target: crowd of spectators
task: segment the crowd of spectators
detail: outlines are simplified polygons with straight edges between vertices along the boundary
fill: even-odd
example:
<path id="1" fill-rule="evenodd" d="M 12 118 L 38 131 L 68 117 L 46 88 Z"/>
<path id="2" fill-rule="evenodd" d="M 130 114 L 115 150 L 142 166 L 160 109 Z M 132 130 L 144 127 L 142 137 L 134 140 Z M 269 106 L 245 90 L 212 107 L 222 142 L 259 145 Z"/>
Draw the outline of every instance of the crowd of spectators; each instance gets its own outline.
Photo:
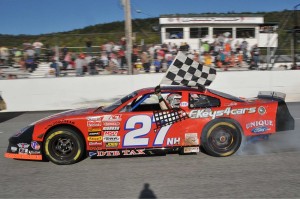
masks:
<path id="1" fill-rule="evenodd" d="M 99 71 L 106 71 L 107 74 L 126 73 L 128 68 L 126 62 L 126 42 L 123 37 L 118 43 L 108 42 L 100 46 L 93 46 L 92 40 L 87 40 L 84 47 L 79 52 L 75 52 L 65 46 L 60 48 L 50 47 L 38 41 L 33 43 L 23 43 L 23 49 L 15 48 L 9 49 L 5 47 L 0 47 L 0 64 L 6 65 L 10 62 L 19 66 L 22 71 L 34 72 L 41 62 L 49 64 L 49 72 L 57 77 L 68 74 L 68 71 L 74 70 L 77 76 L 82 76 L 86 74 L 93 75 L 99 74 Z M 256 44 L 250 47 L 246 41 L 239 43 L 232 44 L 226 37 L 222 38 L 218 37 L 212 44 L 206 41 L 202 42 L 200 48 L 196 50 L 192 50 L 188 43 L 183 42 L 178 46 L 173 43 L 166 43 L 159 45 L 133 45 L 132 52 L 132 63 L 135 71 L 149 72 L 152 66 L 156 72 L 165 72 L 172 62 L 178 51 L 183 51 L 195 60 L 208 66 L 222 68 L 226 70 L 230 67 L 240 67 L 243 63 L 248 65 L 249 69 L 254 69 L 258 68 L 260 51 Z"/>

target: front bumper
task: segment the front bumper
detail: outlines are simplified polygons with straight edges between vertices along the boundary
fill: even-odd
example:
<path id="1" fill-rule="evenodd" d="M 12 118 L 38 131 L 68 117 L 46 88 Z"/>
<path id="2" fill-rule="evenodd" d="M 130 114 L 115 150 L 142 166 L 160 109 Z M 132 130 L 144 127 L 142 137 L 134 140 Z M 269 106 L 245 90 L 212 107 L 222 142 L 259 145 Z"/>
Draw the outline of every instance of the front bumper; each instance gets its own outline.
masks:
<path id="1" fill-rule="evenodd" d="M 21 130 L 20 132 L 13 136 L 9 138 L 9 144 L 7 150 L 7 151 L 3 157 L 15 159 L 38 160 L 42 160 L 42 154 L 41 149 L 42 143 L 40 142 L 34 141 L 32 140 L 32 136 L 34 128 L 34 126 L 29 126 L 23 131 Z"/>

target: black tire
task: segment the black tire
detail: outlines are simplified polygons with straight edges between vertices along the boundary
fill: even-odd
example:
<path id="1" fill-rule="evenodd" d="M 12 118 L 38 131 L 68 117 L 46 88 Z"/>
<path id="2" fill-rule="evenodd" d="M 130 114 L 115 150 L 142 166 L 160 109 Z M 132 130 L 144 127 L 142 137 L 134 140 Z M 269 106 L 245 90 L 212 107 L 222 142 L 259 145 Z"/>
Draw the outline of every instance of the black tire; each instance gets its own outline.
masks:
<path id="1" fill-rule="evenodd" d="M 79 161 L 83 158 L 84 150 L 84 143 L 80 135 L 74 130 L 70 128 L 66 127 L 60 127 L 54 129 L 49 132 L 45 138 L 44 145 L 44 154 L 48 160 L 49 160 L 56 164 L 61 165 L 66 165 L 73 164 Z"/>
<path id="2" fill-rule="evenodd" d="M 206 125 L 202 132 L 201 139 L 201 144 L 203 147 L 206 153 L 212 156 L 219 157 L 224 157 L 229 156 L 235 153 L 239 148 L 241 144 L 242 138 L 241 130 L 240 129 L 238 125 L 233 120 L 224 118 L 219 118 L 221 119 L 216 119 L 212 121 Z"/>

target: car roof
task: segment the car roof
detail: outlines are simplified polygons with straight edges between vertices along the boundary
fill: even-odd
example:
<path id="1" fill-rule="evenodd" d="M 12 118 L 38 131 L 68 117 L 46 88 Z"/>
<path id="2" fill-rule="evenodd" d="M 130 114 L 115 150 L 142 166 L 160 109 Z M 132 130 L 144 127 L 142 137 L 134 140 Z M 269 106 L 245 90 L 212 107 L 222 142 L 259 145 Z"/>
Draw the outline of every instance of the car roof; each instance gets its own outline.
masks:
<path id="1" fill-rule="evenodd" d="M 206 90 L 204 86 L 202 87 L 195 87 L 179 86 L 161 86 L 161 90 L 162 92 L 167 91 L 187 91 L 204 92 Z M 147 87 L 149 88 L 145 88 L 138 90 L 136 91 L 138 92 L 151 92 L 156 88 L 154 87 Z"/>

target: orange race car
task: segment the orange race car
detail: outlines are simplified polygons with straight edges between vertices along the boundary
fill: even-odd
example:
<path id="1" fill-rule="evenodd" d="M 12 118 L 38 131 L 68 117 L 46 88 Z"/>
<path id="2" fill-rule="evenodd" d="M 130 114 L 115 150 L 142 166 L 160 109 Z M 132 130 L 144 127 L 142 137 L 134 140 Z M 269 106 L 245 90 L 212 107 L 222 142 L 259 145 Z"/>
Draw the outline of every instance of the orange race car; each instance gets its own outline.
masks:
<path id="1" fill-rule="evenodd" d="M 276 132 L 294 129 L 294 120 L 290 113 L 284 100 L 285 94 L 274 92 L 260 92 L 257 97 L 249 99 L 239 98 L 203 87 L 193 88 L 185 86 L 169 86 L 160 88 L 149 88 L 138 90 L 120 99 L 108 106 L 104 107 L 75 110 L 68 111 L 50 116 L 31 124 L 18 132 L 9 139 L 9 144 L 5 158 L 38 160 L 47 159 L 57 164 L 70 164 L 78 162 L 87 156 L 94 157 L 113 157 L 138 156 L 176 152 L 183 154 L 199 152 L 200 145 L 207 154 L 214 156 L 230 156 L 238 150 L 243 139 L 249 137 L 270 135 Z"/>

